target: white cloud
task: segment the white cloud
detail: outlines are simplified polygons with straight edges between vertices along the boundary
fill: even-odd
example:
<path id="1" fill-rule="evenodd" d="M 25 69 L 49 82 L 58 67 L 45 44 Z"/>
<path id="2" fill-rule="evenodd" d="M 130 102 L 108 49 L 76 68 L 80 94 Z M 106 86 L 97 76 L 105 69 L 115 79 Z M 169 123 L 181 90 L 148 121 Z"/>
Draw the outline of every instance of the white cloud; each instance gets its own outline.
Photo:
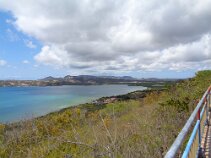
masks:
<path id="1" fill-rule="evenodd" d="M 27 60 L 23 60 L 22 63 L 24 64 L 28 64 L 31 63 Z"/>
<path id="2" fill-rule="evenodd" d="M 41 51 L 40 53 L 35 56 L 35 60 L 40 61 L 38 62 L 44 63 L 48 65 L 61 66 L 67 66 L 69 63 L 69 58 L 70 60 L 68 53 L 62 48 L 60 48 L 52 46 L 51 47 L 49 46 L 44 46 Z"/>
<path id="3" fill-rule="evenodd" d="M 4 60 L 1 60 L 0 58 L 0 66 L 4 66 L 8 63 Z"/>
<path id="4" fill-rule="evenodd" d="M 25 45 L 29 48 L 33 48 L 32 49 L 36 48 L 36 46 L 32 41 L 28 40 L 24 40 Z"/>
<path id="5" fill-rule="evenodd" d="M 123 1 L 119 0 L 101 0 L 97 1 L 91 0 L 90 1 L 84 0 L 65 0 L 61 1 L 57 0 L 53 1 L 48 0 L 44 1 L 40 0 L 35 1 L 29 0 L 22 0 L 16 1 L 8 0 L 6 1 L 0 0 L 1 5 L 0 8 L 11 11 L 15 18 L 14 23 L 17 29 L 43 42 L 43 47 L 39 53 L 33 58 L 41 64 L 51 65 L 55 67 L 62 67 L 87 70 L 88 71 L 140 71 L 138 70 L 147 71 L 170 70 L 179 71 L 189 69 L 196 70 L 205 67 L 210 69 L 211 54 L 211 50 L 210 46 L 211 42 L 211 1 L 207 0 L 203 0 L 199 1 L 195 0 L 180 0 L 176 1 L 166 0 L 159 1 L 155 0 L 127 0 Z M 27 45 L 32 48 L 36 46 L 29 40 Z"/>

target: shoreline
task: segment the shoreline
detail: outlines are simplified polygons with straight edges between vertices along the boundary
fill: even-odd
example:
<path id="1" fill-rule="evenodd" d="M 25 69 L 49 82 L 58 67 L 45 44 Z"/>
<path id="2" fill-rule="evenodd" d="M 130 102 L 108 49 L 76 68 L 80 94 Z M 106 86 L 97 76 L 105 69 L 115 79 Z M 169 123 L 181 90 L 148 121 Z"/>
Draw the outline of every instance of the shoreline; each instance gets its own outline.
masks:
<path id="1" fill-rule="evenodd" d="M 1 117 L 0 122 L 5 124 L 7 123 L 11 123 L 29 119 L 34 118 L 45 115 L 52 112 L 56 112 L 65 108 L 71 107 L 80 106 L 80 104 L 91 103 L 101 98 L 106 96 L 126 94 L 133 91 L 146 89 L 146 87 L 137 86 L 133 87 L 130 87 L 126 85 L 98 85 L 92 86 L 94 85 L 86 86 L 56 86 L 47 88 L 45 87 L 10 87 L 3 89 L 0 88 L 0 93 L 3 97 L 0 103 L 1 105 Z M 20 106 L 20 111 L 19 109 Z"/>
<path id="2" fill-rule="evenodd" d="M 4 122 L 0 122 L 0 124 L 8 125 L 15 124 L 19 124 L 19 123 L 28 121 L 32 120 L 41 119 L 46 117 L 50 115 L 55 115 L 53 114 L 61 113 L 69 109 L 71 109 L 78 108 L 87 112 L 95 111 L 100 109 L 104 108 L 106 104 L 112 103 L 120 101 L 124 101 L 133 99 L 135 100 L 144 98 L 147 94 L 153 91 L 160 91 L 163 89 L 157 90 L 159 89 L 151 89 L 146 87 L 147 89 L 142 90 L 138 90 L 130 92 L 125 94 L 108 96 L 104 97 L 101 97 L 92 101 L 80 104 L 78 104 L 71 106 L 65 107 L 58 110 L 53 111 L 42 115 L 33 117 L 25 118 L 16 121 Z"/>
<path id="3" fill-rule="evenodd" d="M 44 118 L 50 115 L 53 115 L 58 114 L 70 109 L 78 108 L 88 113 L 91 112 L 105 108 L 106 104 L 108 104 L 121 101 L 136 100 L 145 98 L 147 95 L 148 94 L 155 91 L 160 92 L 164 90 L 165 90 L 165 88 L 157 89 L 156 88 L 154 89 L 147 87 L 143 90 L 138 90 L 127 93 L 126 94 L 116 95 L 101 97 L 92 101 L 75 105 L 62 108 L 61 109 L 50 112 L 47 113 L 42 115 L 33 117 L 25 118 L 16 121 L 4 122 L 0 122 L 0 124 L 9 125 L 22 123 L 20 122 L 26 122 L 31 120 L 35 120 Z"/>
<path id="4" fill-rule="evenodd" d="M 67 86 L 92 86 L 107 85 L 120 85 L 135 86 L 140 86 L 144 87 L 143 85 L 135 83 L 131 83 L 127 82 L 125 83 L 111 83 L 95 84 L 70 84 L 54 85 L 11 85 L 13 86 L 9 85 L 0 85 L 0 88 L 5 88 L 20 87 L 26 88 L 29 87 L 52 87 Z"/>
<path id="5" fill-rule="evenodd" d="M 30 119 L 22 120 L 16 122 L 12 122 L 8 124 L 15 124 L 20 122 L 24 122 L 29 120 L 40 119 L 44 118 L 50 115 L 53 115 L 62 113 L 66 111 L 67 110 L 71 110 L 77 108 L 78 108 L 87 112 L 91 112 L 102 109 L 104 108 L 106 104 L 108 104 L 120 101 L 136 100 L 145 98 L 147 95 L 148 94 L 155 91 L 157 92 L 161 92 L 165 90 L 166 89 L 153 89 L 145 87 L 148 89 L 143 90 L 139 90 L 135 91 L 120 95 L 115 95 L 111 96 L 103 97 L 96 99 L 91 102 L 88 102 L 71 106 L 63 108 L 59 110 L 50 112 L 50 113 L 45 114 L 41 116 L 35 117 Z"/>

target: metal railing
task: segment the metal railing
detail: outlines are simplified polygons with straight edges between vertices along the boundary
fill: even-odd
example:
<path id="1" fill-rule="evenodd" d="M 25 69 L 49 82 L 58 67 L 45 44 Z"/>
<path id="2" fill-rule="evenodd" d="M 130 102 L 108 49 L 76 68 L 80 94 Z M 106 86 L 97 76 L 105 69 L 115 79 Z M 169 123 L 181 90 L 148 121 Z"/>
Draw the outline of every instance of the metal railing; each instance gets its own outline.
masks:
<path id="1" fill-rule="evenodd" d="M 189 118 L 181 131 L 168 151 L 165 156 L 165 158 L 175 158 L 179 151 L 179 150 L 183 144 L 184 141 L 194 122 L 195 124 L 195 125 L 192 132 L 185 149 L 182 155 L 182 158 L 193 158 L 198 157 L 198 156 L 203 154 L 203 152 L 201 146 L 202 134 L 203 136 L 204 128 L 207 124 L 208 126 L 208 117 L 210 102 L 210 91 L 211 87 L 209 87 L 201 99 L 198 103 L 196 107 Z M 195 121 L 195 118 L 197 118 L 197 121 Z"/>

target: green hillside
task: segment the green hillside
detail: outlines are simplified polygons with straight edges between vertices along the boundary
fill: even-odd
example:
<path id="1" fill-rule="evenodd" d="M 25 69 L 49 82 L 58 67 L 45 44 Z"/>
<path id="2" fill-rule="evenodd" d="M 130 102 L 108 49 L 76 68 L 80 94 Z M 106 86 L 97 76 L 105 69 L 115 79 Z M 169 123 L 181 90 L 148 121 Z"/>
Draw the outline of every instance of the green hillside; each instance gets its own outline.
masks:
<path id="1" fill-rule="evenodd" d="M 59 112 L 52 113 L 42 117 L 12 124 L 0 125 L 0 158 L 23 158 L 27 157 L 32 158 L 61 158 L 82 157 L 86 158 L 97 157 L 108 158 L 137 157 L 156 158 L 163 157 L 168 149 L 183 126 L 197 102 L 201 97 L 211 82 L 211 70 L 199 71 L 194 78 L 182 81 L 173 85 L 162 91 L 156 90 L 146 91 L 146 96 L 138 98 L 118 101 L 104 105 L 84 104 L 86 105 L 66 109 Z"/>

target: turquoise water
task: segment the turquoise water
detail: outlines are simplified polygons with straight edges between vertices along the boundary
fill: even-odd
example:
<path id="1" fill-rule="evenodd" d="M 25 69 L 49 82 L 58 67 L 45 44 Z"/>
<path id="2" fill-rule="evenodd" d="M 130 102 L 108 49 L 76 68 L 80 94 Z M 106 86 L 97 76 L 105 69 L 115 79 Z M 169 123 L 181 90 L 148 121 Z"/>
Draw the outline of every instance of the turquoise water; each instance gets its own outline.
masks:
<path id="1" fill-rule="evenodd" d="M 114 95 L 125 94 L 133 91 L 146 89 L 144 87 L 138 86 L 116 85 L 92 85 L 90 86 L 63 86 L 41 87 L 0 87 L 0 122 L 12 122 L 24 119 L 40 116 L 48 113 L 54 111 L 59 110 L 66 107 L 92 101 L 93 100 L 105 96 L 110 96 Z"/>

